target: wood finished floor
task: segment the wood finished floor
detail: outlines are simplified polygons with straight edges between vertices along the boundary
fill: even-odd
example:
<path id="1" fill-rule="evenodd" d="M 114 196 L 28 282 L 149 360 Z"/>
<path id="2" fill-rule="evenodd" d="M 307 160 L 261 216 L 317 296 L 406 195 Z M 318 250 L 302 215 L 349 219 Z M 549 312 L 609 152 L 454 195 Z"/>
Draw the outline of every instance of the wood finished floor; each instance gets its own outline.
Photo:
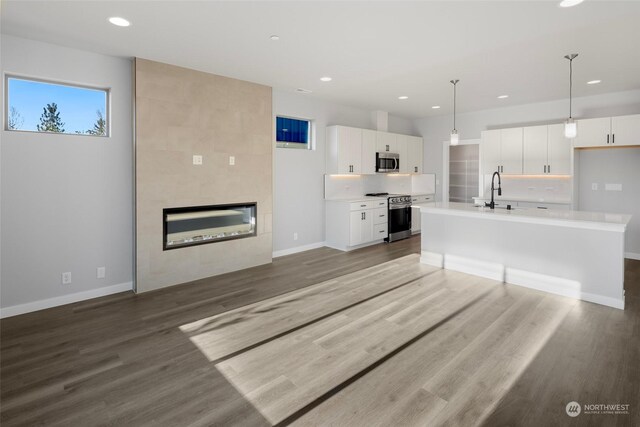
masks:
<path id="1" fill-rule="evenodd" d="M 227 425 L 256 426 L 279 424 L 352 426 L 441 425 L 609 425 L 640 426 L 640 261 L 626 261 L 627 310 L 623 311 L 549 295 L 458 273 L 439 270 L 418 263 L 419 237 L 406 240 L 347 253 L 324 248 L 277 259 L 272 264 L 141 295 L 126 293 L 2 320 L 0 351 L 0 424 L 5 425 L 176 425 Z M 574 419 L 567 416 L 563 408 L 571 399 L 583 403 L 630 403 L 630 415 L 581 415 Z"/>

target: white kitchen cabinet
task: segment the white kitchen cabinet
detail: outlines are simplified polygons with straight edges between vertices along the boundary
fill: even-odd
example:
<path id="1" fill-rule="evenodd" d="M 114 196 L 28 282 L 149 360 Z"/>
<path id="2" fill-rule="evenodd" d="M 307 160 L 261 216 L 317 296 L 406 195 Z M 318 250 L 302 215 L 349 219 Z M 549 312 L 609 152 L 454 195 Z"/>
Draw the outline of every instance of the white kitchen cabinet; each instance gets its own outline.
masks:
<path id="1" fill-rule="evenodd" d="M 326 245 L 341 250 L 346 251 L 371 244 L 382 242 L 387 236 L 387 198 L 368 198 L 354 201 L 326 200 Z"/>
<path id="2" fill-rule="evenodd" d="M 387 152 L 398 153 L 398 149 L 397 140 L 399 135 L 387 132 L 376 131 L 376 152 Z"/>
<path id="3" fill-rule="evenodd" d="M 523 160 L 523 128 L 510 128 L 501 130 L 501 167 L 500 172 L 506 174 L 522 174 Z"/>
<path id="4" fill-rule="evenodd" d="M 547 174 L 560 175 L 568 175 L 572 174 L 572 158 L 573 151 L 572 140 L 564 136 L 564 124 L 548 125 L 548 147 L 547 154 L 548 158 L 547 165 Z"/>
<path id="5" fill-rule="evenodd" d="M 564 127 L 561 123 L 556 125 L 525 127 L 523 131 L 523 173 L 527 175 L 546 175 L 550 174 L 559 175 L 567 175 L 571 173 L 571 157 L 572 145 L 571 140 L 564 137 Z"/>
<path id="6" fill-rule="evenodd" d="M 523 128 L 511 128 L 486 131 L 482 131 L 482 156 L 483 174 L 490 174 L 496 171 L 506 174 L 522 174 L 523 132 Z"/>
<path id="7" fill-rule="evenodd" d="M 411 230 L 412 234 L 420 233 L 421 227 L 421 220 L 420 207 L 412 207 L 411 220 Z M 413 195 L 412 198 L 412 205 L 423 203 L 434 202 L 434 195 Z"/>
<path id="8" fill-rule="evenodd" d="M 366 129 L 362 129 L 362 136 L 361 159 L 361 174 L 376 174 L 376 131 Z"/>
<path id="9" fill-rule="evenodd" d="M 401 157 L 401 167 L 403 163 L 408 166 L 408 173 L 413 174 L 422 174 L 423 170 L 423 140 L 421 137 L 407 136 L 407 154 L 406 158 L 407 160 L 403 162 Z"/>
<path id="10" fill-rule="evenodd" d="M 360 174 L 362 163 L 362 138 L 363 136 L 362 129 L 342 126 L 331 126 L 327 128 L 327 154 L 326 169 L 328 174 Z"/>
<path id="11" fill-rule="evenodd" d="M 591 119 L 578 120 L 578 134 L 574 141 L 574 147 L 578 148 L 601 147 L 610 147 L 640 145 L 640 115 L 622 116 Z"/>

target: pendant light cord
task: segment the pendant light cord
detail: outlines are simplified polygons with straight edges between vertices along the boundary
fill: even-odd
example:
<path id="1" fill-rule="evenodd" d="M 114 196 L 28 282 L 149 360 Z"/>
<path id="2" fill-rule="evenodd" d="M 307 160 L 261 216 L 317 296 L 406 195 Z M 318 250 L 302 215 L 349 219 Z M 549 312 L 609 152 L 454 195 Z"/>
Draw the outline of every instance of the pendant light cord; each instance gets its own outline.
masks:
<path id="1" fill-rule="evenodd" d="M 572 116 L 572 64 L 573 58 L 571 58 L 570 61 L 570 106 L 569 117 L 571 120 Z"/>
<path id="2" fill-rule="evenodd" d="M 458 79 L 455 79 L 450 81 L 450 83 L 452 83 L 454 87 L 454 91 L 453 110 L 453 130 L 456 131 L 456 86 L 459 81 Z"/>

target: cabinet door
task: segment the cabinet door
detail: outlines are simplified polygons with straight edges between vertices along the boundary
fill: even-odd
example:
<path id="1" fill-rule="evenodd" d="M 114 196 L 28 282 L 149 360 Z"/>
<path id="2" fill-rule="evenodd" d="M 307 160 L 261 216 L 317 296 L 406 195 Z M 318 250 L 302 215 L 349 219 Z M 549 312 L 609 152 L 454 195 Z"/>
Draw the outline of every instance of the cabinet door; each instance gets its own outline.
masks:
<path id="1" fill-rule="evenodd" d="M 603 118 L 579 120 L 577 122 L 577 136 L 573 142 L 574 147 L 586 147 L 609 146 L 611 141 L 610 137 L 611 129 L 611 118 Z"/>
<path id="2" fill-rule="evenodd" d="M 513 128 L 509 129 L 501 129 L 501 164 L 502 166 L 500 172 L 506 174 L 522 174 L 523 160 L 523 128 Z"/>
<path id="3" fill-rule="evenodd" d="M 372 242 L 374 239 L 373 227 L 374 223 L 374 210 L 368 210 L 363 212 L 364 214 L 363 219 L 361 223 L 361 239 L 362 243 Z"/>
<path id="4" fill-rule="evenodd" d="M 423 171 L 423 139 L 419 137 L 407 136 L 407 162 L 404 163 L 408 165 L 408 173 L 415 174 L 421 174 Z"/>
<path id="5" fill-rule="evenodd" d="M 547 126 L 535 126 L 533 127 L 525 127 L 523 131 L 523 173 L 530 175 L 539 175 L 547 173 L 548 156 L 547 149 L 548 131 Z"/>
<path id="6" fill-rule="evenodd" d="M 361 167 L 360 169 L 362 174 L 375 174 L 376 150 L 376 131 L 364 129 L 362 131 L 361 160 Z"/>
<path id="7" fill-rule="evenodd" d="M 345 174 L 353 173 L 355 174 L 359 174 L 361 169 L 361 156 L 362 134 L 362 129 L 354 128 L 340 126 L 338 129 L 338 147 L 337 151 L 338 157 L 338 173 Z"/>
<path id="8" fill-rule="evenodd" d="M 396 141 L 392 148 L 392 152 L 395 152 L 399 154 L 399 173 L 410 173 L 409 162 L 408 154 L 409 136 L 403 135 L 396 135 Z"/>
<path id="9" fill-rule="evenodd" d="M 491 174 L 496 171 L 501 163 L 501 130 L 490 130 L 482 132 L 481 150 L 482 154 L 482 174 Z"/>
<path id="10" fill-rule="evenodd" d="M 376 131 L 376 151 L 381 152 L 397 152 L 397 141 L 396 134 L 388 133 L 389 132 Z"/>
<path id="11" fill-rule="evenodd" d="M 611 145 L 616 146 L 640 145 L 640 115 L 631 115 L 627 116 L 611 117 L 611 130 L 612 134 L 611 141 Z"/>
<path id="12" fill-rule="evenodd" d="M 564 125 L 561 124 L 548 125 L 548 160 L 547 164 L 549 169 L 548 169 L 547 173 L 558 175 L 570 175 L 572 170 L 572 153 L 573 149 L 572 140 L 564 136 Z"/>
<path id="13" fill-rule="evenodd" d="M 362 236 L 362 224 L 364 221 L 364 211 L 351 211 L 350 214 L 350 221 L 349 228 L 350 232 L 349 245 L 354 246 L 363 243 Z"/>

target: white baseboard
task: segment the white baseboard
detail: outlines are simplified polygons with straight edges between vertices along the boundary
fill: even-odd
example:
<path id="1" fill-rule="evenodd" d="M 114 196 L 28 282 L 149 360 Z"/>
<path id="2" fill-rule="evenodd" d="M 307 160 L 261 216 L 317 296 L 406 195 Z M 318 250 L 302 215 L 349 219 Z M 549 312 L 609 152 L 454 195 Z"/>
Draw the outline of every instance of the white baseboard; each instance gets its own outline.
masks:
<path id="1" fill-rule="evenodd" d="M 4 318 L 32 312 L 54 307 L 95 298 L 122 292 L 131 291 L 133 287 L 132 281 L 124 283 L 76 293 L 61 296 L 7 307 L 0 308 L 0 318 Z"/>
<path id="2" fill-rule="evenodd" d="M 443 268 L 444 264 L 444 257 L 442 254 L 431 252 L 425 251 L 421 252 L 420 262 L 423 264 L 430 265 L 439 268 Z"/>
<path id="3" fill-rule="evenodd" d="M 637 260 L 640 260 L 640 253 L 629 252 L 625 252 L 625 258 Z"/>
<path id="4" fill-rule="evenodd" d="M 275 258 L 293 254 L 323 247 L 325 246 L 325 242 L 318 242 L 310 244 L 296 247 L 278 251 L 273 251 L 273 258 Z"/>
<path id="5" fill-rule="evenodd" d="M 502 282 L 504 279 L 505 269 L 502 264 L 487 262 L 459 256 L 447 254 L 444 255 L 444 268 L 447 269 L 483 277 Z"/>
<path id="6" fill-rule="evenodd" d="M 624 309 L 624 296 L 620 299 L 581 291 L 581 282 L 573 280 L 510 268 L 505 269 L 505 282 L 508 283 L 562 296 L 578 299 L 603 305 L 619 309 Z"/>

